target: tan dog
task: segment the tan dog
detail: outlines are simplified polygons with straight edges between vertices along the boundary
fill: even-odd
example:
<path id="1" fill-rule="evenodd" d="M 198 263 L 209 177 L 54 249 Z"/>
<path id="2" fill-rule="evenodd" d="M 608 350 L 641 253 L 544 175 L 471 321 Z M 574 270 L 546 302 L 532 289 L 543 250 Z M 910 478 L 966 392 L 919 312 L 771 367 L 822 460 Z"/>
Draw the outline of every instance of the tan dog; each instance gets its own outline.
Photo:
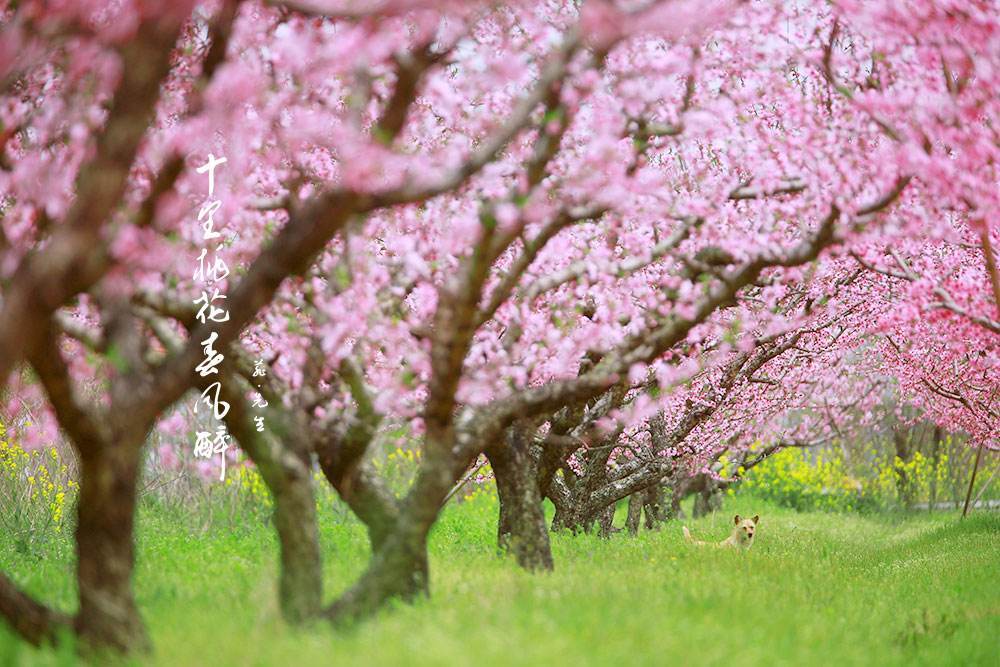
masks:
<path id="1" fill-rule="evenodd" d="M 686 539 L 693 544 L 702 545 L 709 545 L 721 547 L 736 547 L 744 549 L 749 549 L 753 544 L 757 525 L 759 521 L 759 515 L 755 515 L 752 519 L 742 519 L 738 514 L 734 518 L 734 527 L 732 533 L 727 539 L 717 543 L 712 543 L 694 540 L 687 526 L 683 526 L 683 532 Z"/>

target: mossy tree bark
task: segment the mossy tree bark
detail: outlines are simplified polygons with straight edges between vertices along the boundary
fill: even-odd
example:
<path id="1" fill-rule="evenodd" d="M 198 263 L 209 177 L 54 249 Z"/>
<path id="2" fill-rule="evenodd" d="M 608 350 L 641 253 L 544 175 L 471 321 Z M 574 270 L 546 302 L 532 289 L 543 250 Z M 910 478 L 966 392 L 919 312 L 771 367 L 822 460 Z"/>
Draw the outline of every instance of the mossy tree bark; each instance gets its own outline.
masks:
<path id="1" fill-rule="evenodd" d="M 499 498 L 498 548 L 514 555 L 518 565 L 529 571 L 552 570 L 554 566 L 542 502 L 543 498 L 538 485 L 538 452 L 533 452 L 529 437 L 523 428 L 510 427 L 505 440 L 485 450 L 493 470 Z"/>

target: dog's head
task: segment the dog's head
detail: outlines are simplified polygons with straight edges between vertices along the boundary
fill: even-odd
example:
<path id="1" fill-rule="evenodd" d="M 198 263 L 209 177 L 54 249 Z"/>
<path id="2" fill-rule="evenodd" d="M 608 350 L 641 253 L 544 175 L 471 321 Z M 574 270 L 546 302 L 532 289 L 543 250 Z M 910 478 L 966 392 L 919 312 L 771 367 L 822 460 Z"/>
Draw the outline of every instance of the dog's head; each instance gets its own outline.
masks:
<path id="1" fill-rule="evenodd" d="M 749 548 L 753 543 L 759 519 L 759 515 L 755 515 L 752 519 L 742 519 L 739 514 L 734 516 L 734 534 L 740 545 L 745 548 Z"/>

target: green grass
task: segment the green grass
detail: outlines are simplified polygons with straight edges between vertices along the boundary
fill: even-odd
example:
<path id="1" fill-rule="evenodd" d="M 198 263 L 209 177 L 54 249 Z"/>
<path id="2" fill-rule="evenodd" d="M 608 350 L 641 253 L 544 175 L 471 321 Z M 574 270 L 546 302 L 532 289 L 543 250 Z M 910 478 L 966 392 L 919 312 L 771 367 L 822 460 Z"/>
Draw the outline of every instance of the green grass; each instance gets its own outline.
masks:
<path id="1" fill-rule="evenodd" d="M 503 665 L 520 664 L 623 665 L 627 664 L 742 665 L 1000 665 L 1000 514 L 979 513 L 960 523 L 955 515 L 873 516 L 795 513 L 740 496 L 728 500 L 724 513 L 689 524 L 700 539 L 722 539 L 734 512 L 762 515 L 757 544 L 749 553 L 691 547 L 682 541 L 679 523 L 634 539 L 620 533 L 607 542 L 594 536 L 554 536 L 556 573 L 530 576 L 494 553 L 494 501 L 487 496 L 447 510 L 431 540 L 433 597 L 413 605 L 400 605 L 355 628 L 336 631 L 322 623 L 297 631 L 280 622 L 275 596 L 275 544 L 270 530 L 258 523 L 202 529 L 183 517 L 143 509 L 136 593 L 157 649 L 149 665 Z M 66 544 L 42 558 L 27 558 L 0 536 L 0 566 L 46 600 L 69 608 L 72 600 L 71 551 Z M 326 573 L 326 599 L 331 599 L 363 569 L 367 555 L 363 529 L 325 510 L 322 536 Z M 19 642 L 0 623 L 0 665 L 68 664 L 76 660 L 69 649 L 36 651 Z"/>

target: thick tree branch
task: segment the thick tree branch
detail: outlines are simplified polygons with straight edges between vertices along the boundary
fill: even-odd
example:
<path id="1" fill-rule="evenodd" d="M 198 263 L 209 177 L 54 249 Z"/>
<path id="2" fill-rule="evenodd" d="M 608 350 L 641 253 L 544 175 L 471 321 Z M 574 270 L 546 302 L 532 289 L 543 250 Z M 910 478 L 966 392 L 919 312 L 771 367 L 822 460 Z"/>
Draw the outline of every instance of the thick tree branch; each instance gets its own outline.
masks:
<path id="1" fill-rule="evenodd" d="M 107 244 L 99 236 L 120 203 L 140 143 L 145 134 L 159 96 L 159 87 L 169 71 L 171 54 L 181 26 L 179 18 L 158 18 L 140 25 L 134 38 L 121 47 L 119 53 L 123 64 L 122 79 L 111 101 L 108 120 L 97 138 L 94 157 L 80 168 L 76 183 L 74 203 L 45 248 L 29 254 L 14 273 L 5 292 L 0 317 L 0 382 L 5 381 L 10 370 L 35 344 L 53 313 L 74 295 L 90 288 L 108 268 Z"/>
<path id="2" fill-rule="evenodd" d="M 38 646 L 44 643 L 54 643 L 60 630 L 72 629 L 72 617 L 47 607 L 19 589 L 7 575 L 0 573 L 0 616 L 6 620 L 17 634 L 33 645 Z"/>
<path id="3" fill-rule="evenodd" d="M 183 350 L 167 359 L 156 371 L 146 390 L 136 394 L 136 408 L 156 413 L 179 398 L 193 383 L 193 370 L 202 354 L 200 343 L 213 330 L 218 336 L 216 346 L 228 345 L 259 310 L 269 303 L 286 277 L 303 273 L 331 239 L 356 215 L 363 215 L 379 208 L 423 200 L 458 186 L 492 160 L 523 126 L 552 83 L 563 75 L 569 57 L 576 47 L 577 40 L 573 38 L 567 41 L 550 60 L 533 90 L 520 103 L 503 127 L 488 139 L 457 169 L 429 185 L 408 185 L 398 189 L 374 194 L 336 190 L 319 195 L 291 213 L 289 220 L 251 265 L 243 278 L 226 296 L 230 318 L 227 322 L 206 324 L 195 329 Z"/>

